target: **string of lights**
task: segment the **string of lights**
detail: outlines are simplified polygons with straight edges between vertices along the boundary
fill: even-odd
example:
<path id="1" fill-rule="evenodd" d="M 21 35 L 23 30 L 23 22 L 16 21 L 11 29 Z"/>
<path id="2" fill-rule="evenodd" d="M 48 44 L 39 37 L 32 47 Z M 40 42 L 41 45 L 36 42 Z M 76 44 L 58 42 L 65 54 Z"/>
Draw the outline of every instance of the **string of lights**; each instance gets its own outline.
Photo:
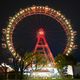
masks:
<path id="1" fill-rule="evenodd" d="M 24 18 L 28 16 L 35 15 L 35 14 L 39 14 L 46 15 L 54 19 L 60 23 L 60 24 L 63 28 L 66 33 L 67 37 L 67 41 L 66 48 L 65 48 L 63 53 L 67 55 L 69 55 L 74 48 L 75 48 L 75 44 L 74 39 L 75 41 L 74 37 L 75 39 L 75 33 L 76 33 L 73 29 L 70 23 L 66 18 L 63 14 L 62 16 L 62 13 L 59 11 L 53 10 L 55 9 L 50 8 L 47 6 L 31 6 L 33 7 L 29 7 L 21 10 L 12 17 L 10 19 L 8 25 L 6 29 L 6 43 L 8 48 L 14 57 L 18 58 L 19 60 L 21 57 L 16 51 L 13 45 L 13 41 L 12 38 L 13 32 L 16 27 L 16 26 L 19 22 L 20 21 Z"/>

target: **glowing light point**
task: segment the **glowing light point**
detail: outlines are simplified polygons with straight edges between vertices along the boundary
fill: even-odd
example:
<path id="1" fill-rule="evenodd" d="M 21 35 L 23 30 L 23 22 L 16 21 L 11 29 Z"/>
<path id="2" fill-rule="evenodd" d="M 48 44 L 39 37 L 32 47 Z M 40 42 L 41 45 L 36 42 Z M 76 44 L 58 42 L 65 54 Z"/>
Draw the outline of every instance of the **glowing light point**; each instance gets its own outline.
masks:
<path id="1" fill-rule="evenodd" d="M 44 31 L 43 28 L 40 28 L 38 32 L 38 35 L 44 35 Z"/>

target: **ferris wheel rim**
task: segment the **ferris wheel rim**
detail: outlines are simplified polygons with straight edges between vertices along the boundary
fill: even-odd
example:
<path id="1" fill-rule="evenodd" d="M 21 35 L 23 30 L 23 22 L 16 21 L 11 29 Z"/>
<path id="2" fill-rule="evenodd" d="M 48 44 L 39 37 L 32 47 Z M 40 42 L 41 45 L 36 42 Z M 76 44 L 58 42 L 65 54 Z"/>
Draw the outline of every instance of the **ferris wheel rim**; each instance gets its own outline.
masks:
<path id="1" fill-rule="evenodd" d="M 13 32 L 16 27 L 16 26 L 19 22 L 20 21 L 26 17 L 29 16 L 39 14 L 46 15 L 52 18 L 58 22 L 59 24 L 60 22 L 60 24 L 63 28 L 66 33 L 68 41 L 67 39 L 66 49 L 65 47 L 63 54 L 64 52 L 66 55 L 70 53 L 72 52 L 70 51 L 72 51 L 74 47 L 73 48 L 74 44 L 74 32 L 70 23 L 61 13 L 61 12 L 55 10 L 51 8 L 44 6 L 31 6 L 33 7 L 26 8 L 21 10 L 11 18 L 8 25 L 6 29 L 6 41 L 7 45 L 13 56 L 16 56 L 16 58 L 21 57 L 15 50 L 13 44 L 12 36 Z"/>

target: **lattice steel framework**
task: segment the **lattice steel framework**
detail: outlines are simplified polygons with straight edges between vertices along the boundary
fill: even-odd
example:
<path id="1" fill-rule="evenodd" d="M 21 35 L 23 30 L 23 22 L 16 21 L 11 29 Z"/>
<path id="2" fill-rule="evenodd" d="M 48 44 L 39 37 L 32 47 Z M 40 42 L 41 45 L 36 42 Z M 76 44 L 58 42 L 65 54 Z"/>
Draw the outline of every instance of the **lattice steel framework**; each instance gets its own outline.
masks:
<path id="1" fill-rule="evenodd" d="M 43 29 L 44 28 L 40 28 L 37 34 L 37 41 L 34 51 L 34 53 L 38 52 L 36 53 L 42 53 L 40 54 L 44 56 L 43 57 L 47 59 L 51 62 L 54 62 L 54 58 L 50 49 L 47 42 L 45 37 L 45 33 Z"/>

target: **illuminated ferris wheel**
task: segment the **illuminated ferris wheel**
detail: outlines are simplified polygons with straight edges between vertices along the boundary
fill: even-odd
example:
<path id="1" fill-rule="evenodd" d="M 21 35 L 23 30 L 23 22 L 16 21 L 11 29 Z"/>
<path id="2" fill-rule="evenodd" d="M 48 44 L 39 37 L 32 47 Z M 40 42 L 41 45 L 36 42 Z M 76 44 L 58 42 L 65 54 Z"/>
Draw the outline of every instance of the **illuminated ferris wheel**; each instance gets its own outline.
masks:
<path id="1" fill-rule="evenodd" d="M 75 37 L 75 32 L 72 28 L 71 24 L 70 23 L 65 17 L 65 16 L 61 14 L 61 12 L 55 10 L 46 6 L 31 6 L 33 7 L 29 7 L 21 10 L 11 18 L 8 25 L 6 29 L 6 43 L 8 48 L 14 57 L 18 58 L 19 59 L 22 57 L 18 54 L 20 53 L 17 53 L 13 45 L 14 44 L 12 38 L 13 32 L 16 27 L 16 26 L 20 21 L 26 17 L 39 14 L 48 16 L 55 20 L 59 23 L 60 23 L 60 24 L 64 30 L 66 34 L 67 38 L 67 43 L 65 48 L 63 52 L 63 54 L 69 55 L 71 52 L 75 47 L 74 39 Z"/>

